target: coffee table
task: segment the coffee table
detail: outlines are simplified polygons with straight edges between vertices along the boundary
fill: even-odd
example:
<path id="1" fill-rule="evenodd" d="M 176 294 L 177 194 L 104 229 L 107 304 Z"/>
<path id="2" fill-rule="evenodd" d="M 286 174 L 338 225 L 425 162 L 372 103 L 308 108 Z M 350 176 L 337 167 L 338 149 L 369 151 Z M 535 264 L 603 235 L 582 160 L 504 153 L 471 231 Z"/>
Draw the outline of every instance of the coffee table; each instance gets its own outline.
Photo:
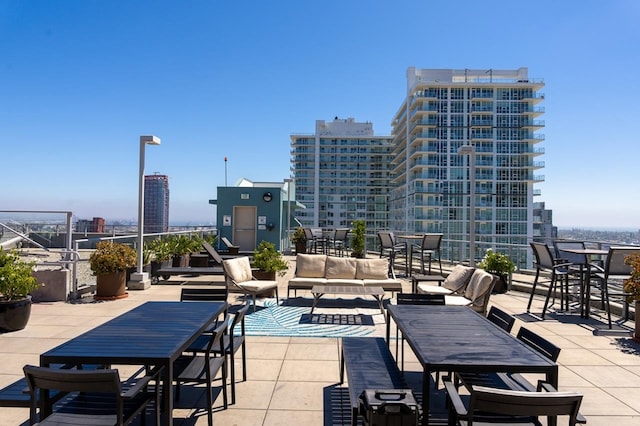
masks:
<path id="1" fill-rule="evenodd" d="M 377 300 L 382 314 L 384 315 L 385 313 L 382 301 L 382 297 L 384 296 L 385 292 L 382 287 L 368 286 L 356 286 L 352 285 L 350 286 L 328 285 L 313 285 L 311 292 L 314 297 L 312 308 L 310 313 L 312 314 L 319 300 L 323 295 L 328 293 L 332 294 L 360 296 L 372 296 Z"/>

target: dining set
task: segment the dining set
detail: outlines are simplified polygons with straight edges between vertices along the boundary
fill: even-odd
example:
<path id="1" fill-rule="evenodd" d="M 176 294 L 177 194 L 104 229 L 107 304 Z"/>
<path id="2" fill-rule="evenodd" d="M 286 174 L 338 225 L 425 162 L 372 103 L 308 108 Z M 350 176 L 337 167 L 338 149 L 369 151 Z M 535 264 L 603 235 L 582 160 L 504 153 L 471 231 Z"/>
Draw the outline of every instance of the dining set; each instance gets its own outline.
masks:
<path id="1" fill-rule="evenodd" d="M 577 300 L 580 317 L 590 318 L 593 303 L 598 300 L 601 308 L 606 312 L 609 330 L 614 326 L 611 316 L 611 300 L 620 302 L 623 307 L 622 320 L 628 319 L 628 295 L 623 290 L 623 281 L 631 276 L 632 267 L 625 263 L 625 259 L 632 254 L 640 254 L 640 246 L 591 246 L 584 242 L 572 240 L 555 240 L 552 247 L 544 243 L 530 242 L 535 258 L 536 274 L 527 306 L 527 312 L 530 312 L 533 299 L 537 288 L 546 287 L 546 295 L 541 315 L 543 319 L 549 308 L 555 303 L 557 294 L 560 294 L 560 308 L 564 311 L 570 311 L 572 301 Z"/>
<path id="2" fill-rule="evenodd" d="M 228 403 L 226 385 L 227 357 L 238 341 L 231 330 L 247 310 L 239 309 L 231 321 L 226 300 L 208 301 L 197 295 L 197 299 L 186 297 L 180 301 L 149 301 L 41 354 L 39 366 L 25 366 L 25 373 L 31 393 L 31 422 L 39 416 L 42 425 L 63 421 L 91 424 L 126 424 L 145 411 L 145 406 L 153 407 L 155 402 L 156 424 L 173 425 L 174 400 L 179 400 L 180 384 L 185 383 L 207 383 L 208 422 L 212 425 L 212 381 L 217 380 L 216 373 L 221 373 L 225 409 Z M 119 370 L 113 366 L 136 368 L 140 377 L 120 381 Z M 113 405 L 105 396 L 114 391 Z M 234 377 L 231 386 L 233 401 L 235 397 Z M 102 395 L 94 400 L 86 395 Z M 230 362 L 233 377 L 235 363 Z M 195 304 L 188 300 L 198 300 Z"/>
<path id="3" fill-rule="evenodd" d="M 427 276 L 432 274 L 432 261 L 438 260 L 440 274 L 442 276 L 441 245 L 443 234 L 439 233 L 409 234 L 396 234 L 390 231 L 379 231 L 377 235 L 380 248 L 380 257 L 389 257 L 390 269 L 395 276 L 395 264 L 397 259 L 404 259 L 404 266 L 405 276 L 409 278 L 412 274 L 414 256 L 420 259 L 420 270 L 421 274 L 425 274 L 425 264 L 428 268 Z"/>
<path id="4" fill-rule="evenodd" d="M 516 337 L 509 332 L 516 319 L 501 310 L 502 315 L 493 315 L 502 320 L 508 316 L 510 321 L 495 321 L 469 309 L 457 307 L 427 304 L 389 304 L 387 308 L 386 340 L 391 348 L 394 340 L 391 335 L 391 323 L 395 323 L 403 338 L 414 354 L 422 369 L 422 425 L 438 423 L 448 420 L 450 424 L 469 419 L 464 416 L 473 416 L 473 409 L 463 403 L 461 386 L 468 388 L 468 392 L 485 391 L 497 395 L 529 398 L 526 405 L 534 406 L 536 398 L 559 397 L 570 394 L 579 401 L 569 409 L 575 414 L 576 421 L 585 419 L 577 413 L 582 395 L 571 392 L 557 392 L 559 377 L 557 359 L 560 348 L 522 326 Z M 435 395 L 443 392 L 438 377 L 442 377 L 449 411 L 443 414 L 436 406 Z M 524 373 L 537 375 L 546 388 L 540 389 L 523 377 Z M 495 423 L 504 423 L 510 417 L 494 416 Z M 550 353 L 544 351 L 545 346 L 552 348 Z M 550 418 L 550 424 L 555 424 L 555 418 Z"/>

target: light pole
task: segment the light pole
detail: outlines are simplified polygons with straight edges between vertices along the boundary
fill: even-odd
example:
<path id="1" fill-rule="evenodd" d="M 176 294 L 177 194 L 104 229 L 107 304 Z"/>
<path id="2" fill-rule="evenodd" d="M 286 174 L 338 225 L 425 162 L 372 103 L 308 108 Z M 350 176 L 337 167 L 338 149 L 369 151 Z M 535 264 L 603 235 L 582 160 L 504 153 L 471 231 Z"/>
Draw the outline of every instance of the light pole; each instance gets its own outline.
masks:
<path id="1" fill-rule="evenodd" d="M 144 176 L 145 154 L 145 148 L 147 144 L 152 145 L 160 145 L 161 141 L 158 137 L 150 135 L 148 136 L 140 136 L 139 172 L 139 185 L 138 208 L 138 225 L 137 248 L 138 263 L 136 272 L 131 274 L 131 279 L 128 286 L 131 289 L 144 289 L 149 288 L 150 284 L 148 273 L 143 272 L 143 249 L 144 227 Z"/>
<path id="2" fill-rule="evenodd" d="M 289 255 L 291 252 L 291 228 L 290 230 L 291 222 L 291 184 L 294 180 L 291 178 L 287 178 L 283 181 L 287 183 L 287 238 L 287 243 L 286 243 Z"/>
<path id="3" fill-rule="evenodd" d="M 469 232 L 470 266 L 475 266 L 475 187 L 475 159 L 476 155 L 475 146 L 471 145 L 463 145 L 457 149 L 457 154 L 469 156 L 469 187 L 470 185 L 469 194 L 469 224 L 470 228 Z"/>

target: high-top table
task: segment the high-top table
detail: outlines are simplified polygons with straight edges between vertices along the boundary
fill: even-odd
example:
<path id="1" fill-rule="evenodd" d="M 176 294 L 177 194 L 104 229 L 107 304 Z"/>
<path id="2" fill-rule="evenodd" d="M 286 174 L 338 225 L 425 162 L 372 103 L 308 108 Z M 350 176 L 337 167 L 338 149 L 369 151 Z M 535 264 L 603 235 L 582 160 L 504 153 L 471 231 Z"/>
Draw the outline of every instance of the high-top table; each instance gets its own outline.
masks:
<path id="1" fill-rule="evenodd" d="M 391 318 L 395 321 L 423 368 L 423 424 L 429 424 L 430 390 L 430 376 L 432 372 L 502 372 L 541 373 L 546 375 L 546 381 L 557 388 L 558 376 L 558 365 L 540 354 L 471 309 L 457 306 L 419 305 L 387 305 L 387 339 L 389 343 Z"/>
<path id="2" fill-rule="evenodd" d="M 42 354 L 40 358 L 40 364 L 45 367 L 56 363 L 67 364 L 144 365 L 164 367 L 162 374 L 163 390 L 162 424 L 168 426 L 173 424 L 173 363 L 188 346 L 204 331 L 211 325 L 227 306 L 225 302 L 147 302 Z M 43 396 L 47 410 L 46 396 Z"/>
<path id="3" fill-rule="evenodd" d="M 584 255 L 586 260 L 585 264 L 576 264 L 580 269 L 580 301 L 581 317 L 589 318 L 590 314 L 591 282 L 592 256 L 606 256 L 609 250 L 593 248 L 563 248 L 559 251 L 580 255 Z"/>

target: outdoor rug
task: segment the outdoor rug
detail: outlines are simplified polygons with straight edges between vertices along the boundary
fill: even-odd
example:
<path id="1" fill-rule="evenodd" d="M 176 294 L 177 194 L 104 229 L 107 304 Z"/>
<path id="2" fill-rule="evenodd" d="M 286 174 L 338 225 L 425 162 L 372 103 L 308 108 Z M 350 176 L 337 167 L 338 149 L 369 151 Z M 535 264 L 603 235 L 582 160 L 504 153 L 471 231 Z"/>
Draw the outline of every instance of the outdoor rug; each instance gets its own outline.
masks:
<path id="1" fill-rule="evenodd" d="M 376 323 L 372 315 L 358 312 L 358 309 L 353 308 L 354 313 L 335 312 L 335 313 L 325 311 L 310 315 L 310 306 L 293 306 L 287 305 L 277 306 L 274 298 L 263 301 L 263 306 L 258 306 L 255 313 L 251 307 L 245 318 L 245 334 L 253 336 L 313 337 L 330 337 L 335 338 L 353 336 L 362 336 L 379 335 L 384 326 Z M 380 320 L 384 321 L 381 314 L 379 314 Z"/>

